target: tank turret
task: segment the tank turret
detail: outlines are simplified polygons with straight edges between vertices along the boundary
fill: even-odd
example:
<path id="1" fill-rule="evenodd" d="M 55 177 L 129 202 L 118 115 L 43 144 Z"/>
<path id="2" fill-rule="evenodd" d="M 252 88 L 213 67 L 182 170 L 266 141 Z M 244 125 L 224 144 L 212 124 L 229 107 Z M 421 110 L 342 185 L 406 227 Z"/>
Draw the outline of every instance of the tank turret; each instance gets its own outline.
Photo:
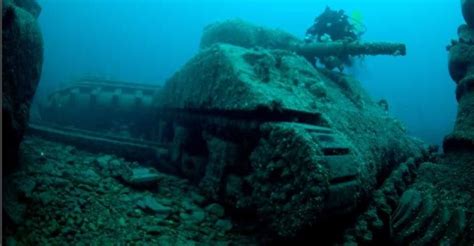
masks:
<path id="1" fill-rule="evenodd" d="M 406 55 L 406 46 L 402 43 L 376 42 L 363 42 L 359 40 L 340 40 L 321 42 L 306 42 L 280 30 L 273 30 L 268 28 L 256 27 L 246 22 L 239 20 L 231 20 L 212 24 L 206 27 L 201 42 L 201 48 L 209 47 L 213 44 L 221 42 L 248 48 L 260 47 L 270 49 L 280 49 L 294 52 L 306 58 L 310 63 L 314 64 L 316 60 L 326 59 L 329 57 L 345 57 L 371 55 L 383 55 L 402 56 Z M 324 62 L 327 68 L 332 69 L 330 63 Z"/>

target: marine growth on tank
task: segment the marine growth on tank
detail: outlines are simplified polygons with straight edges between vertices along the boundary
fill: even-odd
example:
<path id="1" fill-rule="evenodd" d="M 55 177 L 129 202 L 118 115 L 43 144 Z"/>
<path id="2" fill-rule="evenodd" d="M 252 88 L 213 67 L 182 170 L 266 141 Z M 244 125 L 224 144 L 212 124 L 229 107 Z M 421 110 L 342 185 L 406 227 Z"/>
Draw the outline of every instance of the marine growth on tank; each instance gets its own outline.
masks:
<path id="1" fill-rule="evenodd" d="M 202 1 L 180 0 L 69 0 L 3 0 L 2 9 L 2 245 L 408 245 L 474 245 L 474 0 L 449 1 L 405 0 L 370 1 L 248 0 Z"/>

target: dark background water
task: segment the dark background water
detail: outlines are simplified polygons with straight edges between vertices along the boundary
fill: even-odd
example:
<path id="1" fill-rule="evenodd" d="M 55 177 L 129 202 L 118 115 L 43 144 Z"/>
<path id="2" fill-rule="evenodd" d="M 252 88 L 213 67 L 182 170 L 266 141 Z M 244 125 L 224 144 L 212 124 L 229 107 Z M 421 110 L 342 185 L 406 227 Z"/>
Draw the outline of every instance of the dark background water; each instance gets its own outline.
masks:
<path id="1" fill-rule="evenodd" d="M 282 29 L 303 38 L 306 30 L 312 23 L 315 16 L 322 12 L 326 6 L 345 9 L 349 13 L 357 11 L 362 13 L 367 30 L 363 40 L 380 41 L 399 41 L 407 44 L 409 54 L 405 57 L 367 57 L 348 72 L 352 73 L 360 79 L 374 99 L 384 98 L 388 100 L 391 113 L 403 121 L 407 126 L 409 133 L 431 143 L 440 143 L 444 135 L 451 131 L 456 113 L 456 103 L 454 95 L 454 84 L 448 75 L 446 47 L 455 36 L 458 25 L 462 23 L 459 1 L 445 0 L 328 0 L 324 1 L 294 0 L 262 0 L 258 1 L 246 0 L 198 0 L 66 0 L 38 0 L 43 9 L 39 19 L 44 38 L 45 58 L 42 77 L 36 99 L 40 100 L 50 91 L 73 79 L 86 75 L 102 76 L 112 79 L 161 84 L 197 52 L 202 29 L 212 22 L 237 17 L 261 25 Z"/>

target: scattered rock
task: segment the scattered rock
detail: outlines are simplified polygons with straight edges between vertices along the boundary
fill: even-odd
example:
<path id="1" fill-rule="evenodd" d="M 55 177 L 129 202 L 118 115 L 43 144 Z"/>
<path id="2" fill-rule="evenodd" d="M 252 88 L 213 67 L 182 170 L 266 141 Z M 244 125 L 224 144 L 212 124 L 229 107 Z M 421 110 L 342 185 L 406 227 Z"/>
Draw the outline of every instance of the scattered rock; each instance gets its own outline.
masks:
<path id="1" fill-rule="evenodd" d="M 26 205 L 22 203 L 19 203 L 16 199 L 10 198 L 6 198 L 4 194 L 3 200 L 4 199 L 5 199 L 3 205 L 4 217 L 4 221 L 6 221 L 15 225 L 18 225 L 23 223 L 24 221 L 26 209 Z"/>
<path id="2" fill-rule="evenodd" d="M 73 146 L 69 145 L 64 147 L 65 152 L 71 154 L 75 154 L 76 152 L 76 148 Z"/>
<path id="3" fill-rule="evenodd" d="M 30 179 L 25 179 L 24 181 L 19 184 L 20 185 L 18 188 L 21 196 L 25 197 L 26 198 L 30 198 L 32 194 L 32 193 L 35 188 L 37 184 L 34 180 Z"/>
<path id="4" fill-rule="evenodd" d="M 93 182 L 97 182 L 100 181 L 101 177 L 93 170 L 89 168 L 85 171 L 81 172 L 80 175 L 85 179 Z"/>
<path id="5" fill-rule="evenodd" d="M 84 184 L 79 184 L 78 183 L 77 188 L 81 189 L 85 191 L 93 191 L 93 188 L 91 186 Z"/>
<path id="6" fill-rule="evenodd" d="M 96 231 L 97 229 L 96 225 L 93 223 L 89 223 L 89 229 L 92 231 Z"/>
<path id="7" fill-rule="evenodd" d="M 101 156 L 95 159 L 95 161 L 99 168 L 103 169 L 107 169 L 108 168 L 108 164 L 109 162 L 113 157 L 110 155 L 105 155 Z"/>
<path id="8" fill-rule="evenodd" d="M 143 228 L 147 233 L 153 235 L 157 235 L 161 234 L 161 233 L 163 230 L 164 229 L 159 226 L 147 226 Z"/>
<path id="9" fill-rule="evenodd" d="M 55 194 L 54 194 L 50 191 L 46 191 L 41 193 L 40 193 L 38 197 L 39 201 L 45 206 L 49 205 L 54 199 L 55 198 Z"/>
<path id="10" fill-rule="evenodd" d="M 123 166 L 123 162 L 118 159 L 111 159 L 113 160 L 109 161 L 108 165 L 108 169 L 113 172 L 116 171 L 121 170 L 122 166 Z"/>
<path id="11" fill-rule="evenodd" d="M 9 246 L 15 246 L 17 245 L 17 241 L 13 238 L 9 237 L 7 240 L 7 243 L 5 243 Z"/>
<path id="12" fill-rule="evenodd" d="M 233 227 L 233 226 L 230 220 L 227 220 L 221 219 L 219 220 L 215 223 L 215 225 L 216 227 L 224 232 L 226 232 L 230 231 Z"/>
<path id="13" fill-rule="evenodd" d="M 172 199 L 164 198 L 160 198 L 160 203 L 166 206 L 172 206 L 174 202 Z"/>
<path id="14" fill-rule="evenodd" d="M 124 226 L 126 226 L 126 222 L 125 218 L 121 217 L 120 219 L 119 217 L 118 224 L 123 227 Z"/>
<path id="15" fill-rule="evenodd" d="M 223 217 L 225 212 L 224 207 L 219 204 L 215 203 L 213 203 L 209 205 L 204 209 L 209 213 L 215 215 L 220 218 Z"/>
<path id="16" fill-rule="evenodd" d="M 186 212 L 190 212 L 197 209 L 199 207 L 191 201 L 186 199 L 182 201 L 181 204 L 183 208 Z"/>
<path id="17" fill-rule="evenodd" d="M 191 196 L 192 199 L 196 204 L 200 205 L 204 204 L 206 202 L 206 198 L 203 196 L 197 193 L 193 192 L 192 191 Z"/>
<path id="18" fill-rule="evenodd" d="M 76 233 L 76 231 L 69 226 L 65 226 L 61 231 L 61 234 L 65 236 L 70 235 L 72 235 Z"/>
<path id="19" fill-rule="evenodd" d="M 43 245 L 56 245 L 64 242 L 107 245 L 114 244 L 153 244 L 167 245 L 160 239 L 169 240 L 169 245 L 216 245 L 217 241 L 231 240 L 230 234 L 224 235 L 221 229 L 215 226 L 217 216 L 207 217 L 209 213 L 203 208 L 203 204 L 208 204 L 204 198 L 196 193 L 196 188 L 176 177 L 159 173 L 160 181 L 159 189 L 153 192 L 132 188 L 114 177 L 104 176 L 96 161 L 102 157 L 81 151 L 68 152 L 63 145 L 34 138 L 28 138 L 28 146 L 42 146 L 41 150 L 51 154 L 46 165 L 34 165 L 14 179 L 19 181 L 10 186 L 11 190 L 4 199 L 5 219 L 16 223 L 15 230 L 6 230 L 4 238 L 12 238 L 20 245 L 38 244 Z M 139 163 L 128 163 L 119 159 L 110 159 L 108 165 L 116 160 L 124 166 L 140 169 Z M 29 147 L 26 151 L 34 157 L 40 154 Z M 208 206 L 210 211 L 219 211 L 219 205 Z M 69 160 L 75 160 L 74 165 L 64 165 Z M 202 235 L 214 235 L 203 238 Z M 57 176 L 60 172 L 63 176 Z"/>
<path id="20" fill-rule="evenodd" d="M 100 194 L 104 194 L 107 193 L 107 190 L 105 186 L 101 183 L 101 185 L 100 183 L 96 190 L 96 193 Z"/>
<path id="21" fill-rule="evenodd" d="M 143 210 L 148 213 L 150 213 L 165 216 L 167 216 L 171 213 L 172 209 L 168 207 L 163 205 L 150 195 L 148 195 L 143 198 L 143 199 L 138 201 L 136 205 Z"/>
<path id="22" fill-rule="evenodd" d="M 184 212 L 180 213 L 180 217 L 183 222 L 189 224 L 195 224 L 203 222 L 206 217 L 206 215 L 204 211 L 200 210 L 195 210 L 190 213 L 188 213 Z"/>
<path id="23" fill-rule="evenodd" d="M 158 183 L 160 179 L 160 176 L 156 170 L 149 168 L 145 168 L 139 167 L 141 168 L 133 168 L 131 171 L 121 177 L 126 181 L 126 182 L 133 186 L 138 187 L 149 187 Z"/>

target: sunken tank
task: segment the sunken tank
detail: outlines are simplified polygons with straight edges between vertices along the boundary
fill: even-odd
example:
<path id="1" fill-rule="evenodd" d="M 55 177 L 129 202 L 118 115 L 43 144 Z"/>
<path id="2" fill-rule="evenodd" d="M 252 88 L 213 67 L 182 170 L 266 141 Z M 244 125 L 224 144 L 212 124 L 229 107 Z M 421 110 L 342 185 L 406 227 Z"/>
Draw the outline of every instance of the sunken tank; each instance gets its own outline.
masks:
<path id="1" fill-rule="evenodd" d="M 236 215 L 235 221 L 245 224 L 259 224 L 257 230 L 270 239 L 289 239 L 300 238 L 306 234 L 327 233 L 337 226 L 338 231 L 367 204 L 372 195 L 394 171 L 408 164 L 417 165 L 427 156 L 424 144 L 408 136 L 402 124 L 388 114 L 385 107 L 373 101 L 354 78 L 343 74 L 314 66 L 314 57 L 325 56 L 345 51 L 352 55 L 367 54 L 404 55 L 404 45 L 384 43 L 350 43 L 306 44 L 286 32 L 256 26 L 239 20 L 211 24 L 204 32 L 200 51 L 161 87 L 93 79 L 84 79 L 52 94 L 46 104 L 41 107 L 41 120 L 30 125 L 30 132 L 92 150 L 100 150 L 149 164 L 161 171 L 185 177 L 201 188 L 208 198 L 223 204 Z M 322 226 L 325 230 L 314 230 Z"/>
<path id="2" fill-rule="evenodd" d="M 170 128 L 170 161 L 180 168 L 181 174 L 188 177 L 201 187 L 209 197 L 225 203 L 237 211 L 254 215 L 268 231 L 280 238 L 293 238 L 313 227 L 323 225 L 330 227 L 335 223 L 329 220 L 352 214 L 365 202 L 372 191 L 400 164 L 408 160 L 416 163 L 423 159 L 425 152 L 422 143 L 408 136 L 400 122 L 393 118 L 378 104 L 371 99 L 356 80 L 343 74 L 317 68 L 305 58 L 292 51 L 274 48 L 287 41 L 296 39 L 285 33 L 252 25 L 241 21 L 230 21 L 212 25 L 204 32 L 201 51 L 168 81 L 156 96 L 155 102 L 160 118 Z M 227 35 L 219 36 L 230 32 L 237 33 L 232 39 Z M 221 31 L 230 26 L 233 31 Z M 261 37 L 273 37 L 271 42 Z M 239 37 L 238 33 L 246 33 L 245 37 Z"/>

